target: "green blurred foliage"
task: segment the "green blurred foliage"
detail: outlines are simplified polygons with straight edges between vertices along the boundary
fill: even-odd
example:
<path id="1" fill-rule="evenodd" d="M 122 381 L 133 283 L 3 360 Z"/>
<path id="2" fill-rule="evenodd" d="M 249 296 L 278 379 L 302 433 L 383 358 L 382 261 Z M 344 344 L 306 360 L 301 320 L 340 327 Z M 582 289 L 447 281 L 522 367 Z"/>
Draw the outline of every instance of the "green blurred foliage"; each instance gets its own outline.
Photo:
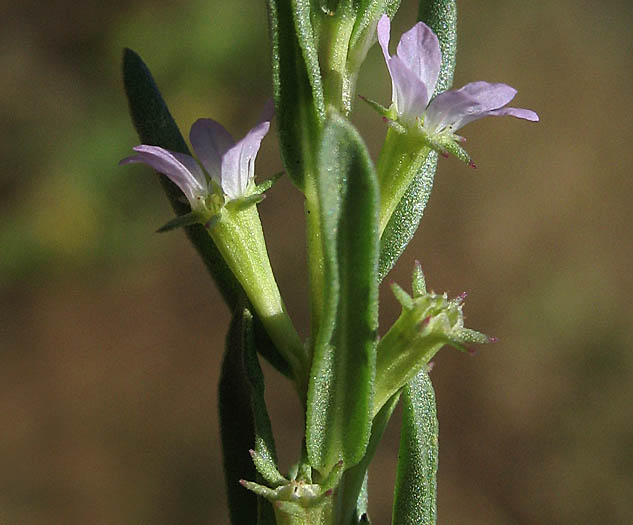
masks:
<path id="1" fill-rule="evenodd" d="M 214 117 L 237 136 L 249 129 L 271 91 L 265 5 L 251 0 L 170 2 L 37 2 L 3 3 L 3 29 L 0 33 L 0 127 L 3 167 L 0 182 L 0 448 L 0 523 L 226 523 L 217 427 L 216 389 L 222 344 L 229 317 L 201 264 L 180 233 L 156 235 L 152 232 L 171 216 L 155 177 L 145 168 L 116 166 L 137 141 L 128 118 L 120 78 L 122 47 L 135 48 L 149 64 L 183 132 L 200 116 Z M 536 109 L 542 118 L 538 126 L 509 119 L 487 119 L 464 129 L 478 172 L 441 158 L 434 190 L 420 230 L 389 279 L 407 284 L 415 257 L 421 259 L 431 290 L 470 293 L 465 309 L 469 325 L 499 337 L 501 342 L 472 359 L 449 350 L 440 351 L 432 377 L 436 386 L 440 424 L 439 523 L 633 523 L 632 329 L 633 193 L 633 122 L 626 111 L 633 105 L 632 12 L 627 0 L 535 2 L 461 2 L 456 87 L 473 80 L 505 81 L 519 90 L 515 105 Z M 291 311 L 306 332 L 304 236 L 300 195 L 286 180 L 279 183 L 260 207 L 274 268 Z M 283 385 L 267 392 L 282 465 L 297 459 L 299 419 L 291 389 L 268 369 L 269 378 Z M 389 522 L 398 438 L 397 425 L 392 424 L 378 453 L 370 480 L 371 508 L 377 524 Z M 372 48 L 359 81 L 359 92 L 386 104 L 390 87 L 380 51 Z M 375 160 L 385 129 L 371 110 L 359 104 L 353 116 Z M 281 169 L 272 134 L 260 154 L 257 171 L 265 177 Z M 394 35 L 411 26 L 418 6 L 405 1 L 394 23 Z M 387 289 L 382 291 L 381 331 L 397 316 L 397 304 Z"/>

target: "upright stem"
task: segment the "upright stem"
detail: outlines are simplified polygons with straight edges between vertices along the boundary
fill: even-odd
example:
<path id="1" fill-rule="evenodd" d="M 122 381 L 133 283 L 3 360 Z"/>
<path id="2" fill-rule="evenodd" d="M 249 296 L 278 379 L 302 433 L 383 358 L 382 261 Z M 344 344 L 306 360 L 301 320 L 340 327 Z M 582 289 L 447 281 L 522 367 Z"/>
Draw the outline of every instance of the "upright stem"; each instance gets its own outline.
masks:
<path id="1" fill-rule="evenodd" d="M 324 274 L 323 251 L 321 235 L 321 227 L 319 202 L 314 185 L 314 183 L 311 179 L 306 190 L 305 213 L 306 213 L 307 245 L 308 260 L 310 283 L 312 339 L 318 330 L 320 325 L 323 306 Z"/>
<path id="2" fill-rule="evenodd" d="M 355 13 L 347 7 L 339 7 L 334 15 L 325 17 L 321 30 L 321 50 L 320 54 L 324 93 L 326 104 L 331 105 L 347 116 L 351 112 L 352 98 L 356 76 L 348 73 L 348 48 L 355 21 Z"/>

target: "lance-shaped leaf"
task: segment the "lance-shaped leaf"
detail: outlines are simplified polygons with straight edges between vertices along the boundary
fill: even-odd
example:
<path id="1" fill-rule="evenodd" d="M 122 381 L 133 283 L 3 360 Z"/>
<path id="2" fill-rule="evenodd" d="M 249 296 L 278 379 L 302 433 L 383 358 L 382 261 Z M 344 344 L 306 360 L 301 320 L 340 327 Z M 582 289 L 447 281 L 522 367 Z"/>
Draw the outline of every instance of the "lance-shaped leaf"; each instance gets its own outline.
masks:
<path id="1" fill-rule="evenodd" d="M 403 416 L 397 470 L 392 523 L 399 525 L 436 525 L 436 492 L 437 486 L 436 477 L 438 465 L 438 424 L 433 386 L 426 370 L 422 370 L 405 388 L 402 395 L 403 407 Z"/>
<path id="2" fill-rule="evenodd" d="M 362 139 L 350 123 L 337 114 L 332 114 L 324 129 L 319 160 L 318 196 L 320 201 L 325 284 L 322 321 L 316 335 L 308 395 L 306 443 L 310 463 L 324 475 L 342 458 L 347 469 L 361 461 L 370 436 L 375 369 L 378 283 L 377 278 L 378 248 L 377 244 L 378 192 L 375 172 Z"/>
<path id="3" fill-rule="evenodd" d="M 390 271 L 414 235 L 421 219 L 432 189 L 434 176 L 437 165 L 437 154 L 433 151 L 428 156 L 423 166 L 410 185 L 391 217 L 381 238 L 380 269 L 379 274 L 381 280 Z M 452 84 L 456 56 L 457 42 L 457 17 L 456 0 L 421 0 L 419 7 L 418 19 L 428 25 L 438 37 L 442 58 L 438 81 L 435 90 L 435 95 L 448 89 Z"/>
<path id="4" fill-rule="evenodd" d="M 257 496 L 240 485 L 242 479 L 258 479 L 252 455 L 269 471 L 276 470 L 276 454 L 270 422 L 267 412 L 264 397 L 264 380 L 256 355 L 253 325 L 253 318 L 248 309 L 238 306 L 232 320 L 226 342 L 226 351 L 222 366 L 219 388 L 219 410 L 225 477 L 231 520 L 232 524 L 255 523 L 263 525 L 274 524 L 273 510 L 265 499 Z"/>
<path id="5" fill-rule="evenodd" d="M 310 4 L 305 0 L 268 0 L 270 31 L 272 43 L 272 62 L 275 105 L 279 131 L 280 145 L 285 168 L 292 180 L 299 189 L 304 189 L 304 178 L 314 171 L 315 155 L 314 146 L 318 141 L 319 130 L 325 116 L 325 109 L 316 46 L 310 20 Z"/>
<path id="6" fill-rule="evenodd" d="M 133 50 L 125 49 L 123 60 L 123 73 L 125 90 L 128 100 L 132 121 L 142 143 L 161 147 L 178 153 L 191 154 L 149 70 L 141 58 Z M 222 257 L 214 243 L 203 226 L 199 224 L 183 225 L 187 236 L 199 253 L 228 306 L 233 310 L 244 293 L 241 287 Z M 255 324 L 259 351 L 280 371 L 286 375 L 290 373 L 289 366 L 278 352 L 257 319 Z M 179 218 L 185 216 L 191 212 L 190 206 L 181 199 L 182 191 L 165 176 L 161 174 L 160 181 L 177 216 L 174 221 L 179 225 Z"/>

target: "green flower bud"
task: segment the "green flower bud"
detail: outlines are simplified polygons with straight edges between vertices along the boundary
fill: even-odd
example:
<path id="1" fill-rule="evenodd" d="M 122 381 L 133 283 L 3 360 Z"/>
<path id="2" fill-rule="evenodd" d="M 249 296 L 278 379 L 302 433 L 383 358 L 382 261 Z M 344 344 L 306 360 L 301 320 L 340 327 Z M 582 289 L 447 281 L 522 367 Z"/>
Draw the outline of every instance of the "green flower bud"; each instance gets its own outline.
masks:
<path id="1" fill-rule="evenodd" d="M 393 282 L 392 289 L 402 307 L 402 312 L 400 316 L 378 344 L 377 355 L 374 414 L 376 414 L 388 399 L 410 381 L 435 355 L 445 344 L 463 351 L 467 351 L 467 345 L 493 342 L 494 339 L 478 332 L 464 327 L 462 305 L 465 293 L 454 299 L 448 299 L 447 293 L 441 294 L 426 291 L 424 279 L 419 263 L 416 263 L 413 279 L 413 297 Z"/>

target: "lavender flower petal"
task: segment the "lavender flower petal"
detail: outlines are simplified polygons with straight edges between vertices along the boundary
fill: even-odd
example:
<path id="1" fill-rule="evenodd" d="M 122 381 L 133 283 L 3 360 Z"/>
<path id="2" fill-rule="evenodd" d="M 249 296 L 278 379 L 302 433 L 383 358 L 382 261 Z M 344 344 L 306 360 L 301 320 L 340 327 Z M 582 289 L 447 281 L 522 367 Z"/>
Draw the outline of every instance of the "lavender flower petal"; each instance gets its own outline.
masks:
<path id="1" fill-rule="evenodd" d="M 193 207 L 198 197 L 207 193 L 205 176 L 201 169 L 193 158 L 187 155 L 170 151 L 156 146 L 145 145 L 141 145 L 133 148 L 138 154 L 127 158 L 120 161 L 120 165 L 132 163 L 145 163 L 157 171 L 165 175 L 181 189 Z"/>
<path id="2" fill-rule="evenodd" d="M 453 132 L 470 122 L 486 115 L 489 111 L 499 109 L 512 100 L 517 92 L 514 88 L 502 83 L 493 84 L 481 81 L 468 84 L 458 90 L 452 90 L 440 94 L 431 102 L 427 110 L 424 125 L 426 129 L 432 132 L 439 131 L 446 127 L 450 126 Z"/>
<path id="3" fill-rule="evenodd" d="M 395 88 L 393 98 L 399 115 L 407 122 L 415 122 L 416 118 L 424 114 L 430 95 L 425 85 L 402 61 L 397 55 L 389 59 L 389 63 L 391 74 Z"/>
<path id="4" fill-rule="evenodd" d="M 390 57 L 388 48 L 390 39 L 390 18 L 385 14 L 380 19 L 377 25 L 377 33 L 379 44 L 382 50 L 385 60 L 392 82 L 392 102 L 395 102 L 396 90 L 396 86 L 390 64 Z"/>
<path id="5" fill-rule="evenodd" d="M 219 123 L 211 119 L 199 119 L 191 127 L 189 138 L 195 152 L 204 167 L 211 177 L 217 184 L 221 184 L 221 172 L 222 158 L 229 149 L 235 145 L 235 142 L 227 130 Z"/>
<path id="6" fill-rule="evenodd" d="M 263 139 L 268 132 L 270 127 L 270 121 L 272 117 L 271 104 L 267 104 L 262 115 L 260 122 L 252 129 L 248 133 L 243 139 L 238 142 L 226 152 L 222 159 L 222 176 L 221 183 L 224 193 L 231 199 L 236 199 L 243 196 L 248 186 L 249 182 L 254 179 L 254 166 L 255 160 Z"/>
<path id="7" fill-rule="evenodd" d="M 424 105 L 426 107 L 435 88 L 439 74 L 441 62 L 442 58 L 438 38 L 428 26 L 421 22 L 419 22 L 410 30 L 403 34 L 397 48 L 397 55 L 411 72 L 412 71 L 424 86 L 427 96 Z"/>
<path id="8" fill-rule="evenodd" d="M 506 115 L 534 122 L 538 122 L 540 120 L 538 114 L 531 110 L 527 109 L 519 108 L 507 107 L 487 112 L 485 116 L 506 116 Z"/>

